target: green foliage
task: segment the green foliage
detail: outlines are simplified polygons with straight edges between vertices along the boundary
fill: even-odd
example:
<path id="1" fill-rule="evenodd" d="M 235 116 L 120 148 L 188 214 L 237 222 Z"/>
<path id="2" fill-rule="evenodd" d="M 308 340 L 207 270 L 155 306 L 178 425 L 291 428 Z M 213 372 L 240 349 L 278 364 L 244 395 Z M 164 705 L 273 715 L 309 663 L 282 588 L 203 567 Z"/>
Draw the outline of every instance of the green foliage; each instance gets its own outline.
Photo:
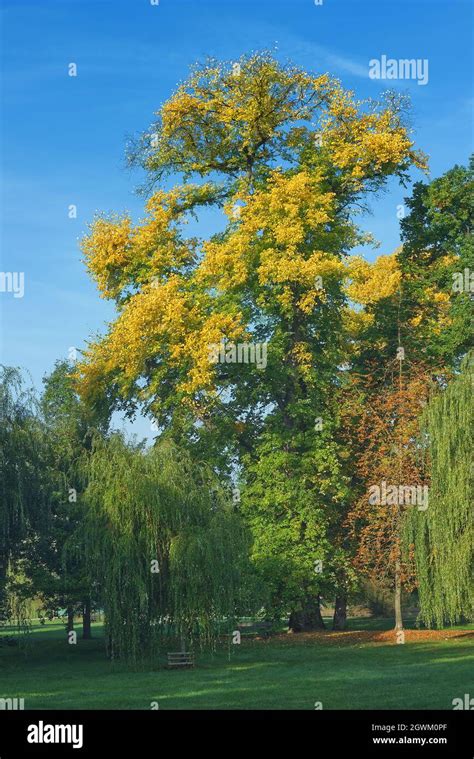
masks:
<path id="1" fill-rule="evenodd" d="M 47 502 L 44 485 L 47 471 L 45 438 L 43 430 L 37 416 L 37 406 L 34 394 L 26 385 L 25 379 L 18 370 L 1 366 L 0 371 L 0 610 L 5 614 L 5 584 L 10 565 L 20 560 L 24 554 L 26 537 L 32 528 L 43 527 L 47 510 Z"/>
<path id="2" fill-rule="evenodd" d="M 401 222 L 403 246 L 398 256 L 403 275 L 402 313 L 401 317 L 405 326 L 403 344 L 421 359 L 436 367 L 457 364 L 472 344 L 472 304 L 469 291 L 459 292 L 453 291 L 453 274 L 463 274 L 465 269 L 474 272 L 474 237 L 472 233 L 472 221 L 474 214 L 474 156 L 468 166 L 455 166 L 440 177 L 427 184 L 420 182 L 415 184 L 411 198 L 405 199 L 410 212 Z M 450 300 L 446 314 L 436 314 L 435 292 L 445 293 Z M 414 329 L 410 327 L 410 319 L 417 314 L 421 318 Z"/>
<path id="3" fill-rule="evenodd" d="M 105 434 L 108 423 L 108 414 L 104 410 L 92 412 L 77 395 L 71 373 L 73 368 L 67 361 L 58 361 L 50 375 L 44 377 L 44 388 L 40 405 L 41 419 L 47 444 L 47 464 L 44 487 L 45 496 L 48 500 L 48 515 L 42 529 L 31 533 L 28 537 L 25 561 L 27 573 L 33 584 L 33 592 L 39 595 L 43 604 L 43 609 L 49 617 L 61 607 L 68 607 L 81 612 L 85 601 L 91 594 L 91 584 L 84 558 L 76 551 L 65 551 L 84 516 L 82 494 L 87 484 L 85 461 L 90 454 L 94 435 Z"/>
<path id="4" fill-rule="evenodd" d="M 424 512 L 413 510 L 407 538 L 414 542 L 420 604 L 420 618 L 428 625 L 442 626 L 447 622 L 451 624 L 474 617 L 474 524 L 472 508 L 473 477 L 472 458 L 473 408 L 473 353 L 464 359 L 460 372 L 447 388 L 433 397 L 424 413 L 424 428 L 425 442 L 430 460 L 431 478 L 428 509 Z"/>
<path id="5" fill-rule="evenodd" d="M 347 557 L 340 542 L 341 524 L 348 495 L 346 481 L 338 460 L 338 449 L 329 429 L 297 434 L 280 432 L 278 428 L 274 431 L 267 431 L 260 436 L 255 455 L 244 457 L 244 482 L 242 494 L 242 511 L 251 528 L 254 539 L 252 554 L 254 562 L 268 589 L 266 614 L 278 620 L 290 611 L 302 611 L 318 594 L 332 599 L 339 591 L 348 591 L 355 580 Z"/>
<path id="6" fill-rule="evenodd" d="M 197 637 L 202 643 L 209 643 L 214 636 L 216 623 L 223 618 L 233 618 L 238 600 L 241 571 L 247 548 L 247 541 L 239 519 L 227 502 L 210 471 L 193 463 L 187 454 L 165 440 L 149 452 L 127 445 L 119 435 L 114 435 L 107 443 L 99 442 L 90 461 L 88 486 L 85 496 L 89 509 L 82 539 L 91 569 L 104 601 L 110 655 L 135 662 L 156 652 L 163 634 L 168 633 L 187 639 Z"/>

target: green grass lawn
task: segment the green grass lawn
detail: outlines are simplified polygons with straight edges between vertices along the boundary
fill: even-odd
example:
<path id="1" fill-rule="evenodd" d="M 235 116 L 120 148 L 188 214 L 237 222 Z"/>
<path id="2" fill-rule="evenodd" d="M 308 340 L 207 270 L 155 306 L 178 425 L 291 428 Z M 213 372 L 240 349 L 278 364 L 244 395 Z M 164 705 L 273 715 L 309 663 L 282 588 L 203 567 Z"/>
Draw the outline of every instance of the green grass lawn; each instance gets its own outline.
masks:
<path id="1" fill-rule="evenodd" d="M 81 641 L 79 632 L 77 645 L 67 645 L 63 626 L 56 624 L 34 627 L 27 648 L 0 647 L 0 697 L 24 697 L 26 709 L 151 709 L 151 702 L 157 701 L 160 709 L 315 709 L 315 702 L 322 702 L 323 709 L 452 709 L 452 699 L 474 691 L 474 649 L 472 637 L 392 645 L 373 643 L 305 642 L 296 635 L 263 642 L 243 637 L 240 646 L 223 647 L 215 653 L 197 654 L 197 669 L 182 671 L 133 671 L 121 665 L 112 665 L 104 655 L 101 625 L 94 625 L 92 641 Z M 393 626 L 390 620 L 358 620 L 349 621 L 349 629 L 382 630 Z"/>

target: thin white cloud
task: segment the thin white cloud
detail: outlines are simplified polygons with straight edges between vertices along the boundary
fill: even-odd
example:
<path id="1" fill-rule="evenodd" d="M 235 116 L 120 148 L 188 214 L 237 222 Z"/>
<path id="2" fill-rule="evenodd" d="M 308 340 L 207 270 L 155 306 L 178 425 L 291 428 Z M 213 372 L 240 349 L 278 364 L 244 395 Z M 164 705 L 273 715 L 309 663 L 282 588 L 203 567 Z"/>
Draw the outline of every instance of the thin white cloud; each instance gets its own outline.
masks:
<path id="1" fill-rule="evenodd" d="M 368 65 L 363 65 L 345 57 L 328 53 L 327 56 L 327 60 L 330 65 L 336 69 L 349 73 L 354 76 L 362 78 L 368 78 Z"/>
<path id="2" fill-rule="evenodd" d="M 360 78 L 368 79 L 369 70 L 368 61 L 362 62 L 343 52 L 331 49 L 323 45 L 308 40 L 295 34 L 289 33 L 287 29 L 283 30 L 273 26 L 267 25 L 263 31 L 261 26 L 257 29 L 259 39 L 273 40 L 277 50 L 280 53 L 312 70 L 316 69 L 338 73 L 345 73 Z M 283 40 L 282 44 L 276 40 Z"/>

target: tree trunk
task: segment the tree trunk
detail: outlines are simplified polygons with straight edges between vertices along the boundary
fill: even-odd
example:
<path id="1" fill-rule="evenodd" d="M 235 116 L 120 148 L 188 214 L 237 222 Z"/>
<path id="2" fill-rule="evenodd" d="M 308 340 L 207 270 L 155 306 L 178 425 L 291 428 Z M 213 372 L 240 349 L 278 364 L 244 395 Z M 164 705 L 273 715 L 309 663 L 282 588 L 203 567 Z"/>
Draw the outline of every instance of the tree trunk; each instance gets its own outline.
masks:
<path id="1" fill-rule="evenodd" d="M 344 593 L 340 595 L 336 596 L 335 605 L 332 628 L 334 630 L 344 630 L 346 625 L 347 611 L 347 597 Z"/>
<path id="2" fill-rule="evenodd" d="M 87 597 L 84 602 L 83 607 L 83 632 L 82 637 L 84 640 L 88 640 L 92 638 L 91 629 L 91 601 L 90 597 Z"/>
<path id="3" fill-rule="evenodd" d="M 320 598 L 318 594 L 316 599 L 309 599 L 302 610 L 294 611 L 291 612 L 288 625 L 290 630 L 295 633 L 318 630 L 325 630 L 326 628 L 325 624 L 321 615 L 320 606 Z"/>
<path id="4" fill-rule="evenodd" d="M 114 649 L 112 634 L 109 630 L 106 635 L 106 653 L 108 658 L 113 661 L 116 657 Z"/>
<path id="5" fill-rule="evenodd" d="M 73 631 L 74 627 L 74 611 L 72 606 L 68 606 L 67 609 L 67 632 Z"/>
<path id="6" fill-rule="evenodd" d="M 395 585 L 394 600 L 395 622 L 395 630 L 403 630 L 403 623 L 401 605 L 401 573 L 400 562 L 401 561 L 397 560 L 395 566 Z"/>

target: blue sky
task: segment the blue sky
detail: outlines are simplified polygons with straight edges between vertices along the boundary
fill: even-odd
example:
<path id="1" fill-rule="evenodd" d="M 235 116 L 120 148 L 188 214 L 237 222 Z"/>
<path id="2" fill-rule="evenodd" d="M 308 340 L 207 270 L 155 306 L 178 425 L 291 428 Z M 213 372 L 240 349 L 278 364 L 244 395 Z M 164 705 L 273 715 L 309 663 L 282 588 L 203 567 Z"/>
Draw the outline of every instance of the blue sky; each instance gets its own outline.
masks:
<path id="1" fill-rule="evenodd" d="M 87 338 L 104 330 L 105 322 L 113 317 L 113 306 L 100 299 L 81 262 L 78 241 L 96 210 L 128 210 L 138 219 L 143 203 L 134 191 L 141 178 L 125 169 L 124 149 L 127 136 L 144 130 L 153 119 L 153 113 L 186 75 L 190 65 L 209 56 L 232 60 L 251 50 L 274 48 L 276 56 L 315 72 L 331 71 L 360 97 L 375 96 L 389 85 L 411 95 L 416 143 L 430 158 L 431 176 L 437 176 L 456 163 L 466 163 L 472 148 L 472 1 L 466 0 L 326 0 L 319 6 L 312 0 L 160 0 L 156 7 L 148 0 L 0 0 L 2 33 L 1 76 L 2 155 L 1 216 L 1 271 L 25 272 L 25 297 L 15 299 L 11 293 L 0 293 L 1 363 L 28 368 L 37 386 L 58 358 L 66 357 L 70 346 L 82 347 Z M 399 243 L 397 209 L 407 192 L 392 182 L 388 193 L 372 204 L 373 214 L 363 222 L 381 242 L 380 252 L 390 252 Z M 429 83 L 424 86 L 410 80 L 387 82 L 368 78 L 369 60 L 384 54 L 392 58 L 420 58 L 429 60 Z M 77 205 L 77 220 L 67 217 L 70 204 Z M 68 77 L 68 63 L 77 64 L 77 77 Z M 139 435 L 149 430 L 143 421 L 134 426 Z"/>

